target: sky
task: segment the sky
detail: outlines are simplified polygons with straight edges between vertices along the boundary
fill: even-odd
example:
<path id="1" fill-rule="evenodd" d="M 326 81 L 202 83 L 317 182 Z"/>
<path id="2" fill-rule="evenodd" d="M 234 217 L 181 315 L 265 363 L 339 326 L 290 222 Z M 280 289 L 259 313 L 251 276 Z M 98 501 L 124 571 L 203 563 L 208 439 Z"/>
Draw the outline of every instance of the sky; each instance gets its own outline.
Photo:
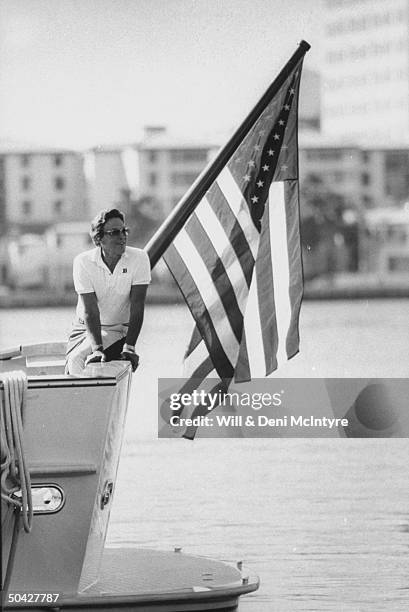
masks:
<path id="1" fill-rule="evenodd" d="M 312 45 L 303 65 L 314 70 L 320 70 L 320 22 L 321 0 L 137 0 L 2 0 L 0 7 L 0 143 L 14 142 L 34 145 L 79 148 L 101 144 L 134 142 L 140 138 L 144 125 L 167 125 L 171 134 L 185 138 L 219 140 L 220 134 L 230 134 L 241 123 L 303 39 Z"/>

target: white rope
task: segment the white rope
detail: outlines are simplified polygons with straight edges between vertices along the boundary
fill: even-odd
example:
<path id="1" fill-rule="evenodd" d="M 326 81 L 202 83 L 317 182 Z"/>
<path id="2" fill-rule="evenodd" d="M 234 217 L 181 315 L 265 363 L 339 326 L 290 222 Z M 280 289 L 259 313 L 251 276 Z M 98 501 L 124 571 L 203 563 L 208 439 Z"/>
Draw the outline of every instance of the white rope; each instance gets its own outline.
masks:
<path id="1" fill-rule="evenodd" d="M 24 531 L 30 532 L 32 524 L 33 510 L 30 475 L 27 467 L 23 444 L 23 420 L 26 408 L 27 378 L 23 371 L 13 371 L 0 374 L 0 379 L 4 387 L 3 399 L 0 392 L 0 413 L 1 425 L 0 429 L 1 457 L 1 498 L 7 502 L 21 509 Z M 12 495 L 21 489 L 21 500 Z"/>

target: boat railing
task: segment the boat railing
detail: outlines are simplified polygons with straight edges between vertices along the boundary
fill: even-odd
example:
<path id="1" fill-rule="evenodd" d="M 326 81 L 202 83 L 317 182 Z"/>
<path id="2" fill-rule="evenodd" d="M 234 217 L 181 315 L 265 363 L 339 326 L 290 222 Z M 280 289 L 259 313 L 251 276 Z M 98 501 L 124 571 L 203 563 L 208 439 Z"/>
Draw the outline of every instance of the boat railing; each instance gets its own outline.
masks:
<path id="1" fill-rule="evenodd" d="M 4 349 L 0 349 L 0 371 L 8 371 L 18 369 L 22 369 L 29 375 L 58 374 L 64 374 L 66 342 L 44 342 L 21 345 Z"/>

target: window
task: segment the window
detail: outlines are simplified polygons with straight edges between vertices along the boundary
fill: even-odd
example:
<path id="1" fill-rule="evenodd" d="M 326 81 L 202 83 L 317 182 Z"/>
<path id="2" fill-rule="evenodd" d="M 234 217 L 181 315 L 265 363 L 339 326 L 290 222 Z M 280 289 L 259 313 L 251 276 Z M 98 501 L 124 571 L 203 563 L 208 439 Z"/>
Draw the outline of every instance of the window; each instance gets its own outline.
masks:
<path id="1" fill-rule="evenodd" d="M 388 230 L 387 235 L 391 242 L 395 244 L 399 244 L 403 245 L 407 242 L 406 230 L 400 226 L 389 226 Z"/>
<path id="2" fill-rule="evenodd" d="M 174 186 L 181 186 L 188 187 L 194 182 L 198 175 L 198 173 L 194 173 L 190 172 L 180 173 L 174 172 L 171 176 L 171 180 Z"/>
<path id="3" fill-rule="evenodd" d="M 30 156 L 27 154 L 25 154 L 21 156 L 21 166 L 25 168 L 29 166 L 30 164 Z"/>
<path id="4" fill-rule="evenodd" d="M 65 186 L 65 182 L 63 177 L 58 176 L 54 178 L 54 186 L 56 190 L 63 190 Z"/>
<path id="5" fill-rule="evenodd" d="M 336 170 L 338 171 L 334 171 L 333 175 L 333 179 L 335 183 L 341 183 L 344 181 L 345 177 L 345 173 L 342 171 Z"/>
<path id="6" fill-rule="evenodd" d="M 55 200 L 53 208 L 54 208 L 54 212 L 56 215 L 60 215 L 62 213 L 63 207 L 63 201 L 61 200 Z"/>
<path id="7" fill-rule="evenodd" d="M 196 162 L 206 164 L 208 157 L 207 150 L 201 149 L 182 149 L 178 150 L 171 150 L 170 155 L 171 161 L 180 162 Z"/>
<path id="8" fill-rule="evenodd" d="M 407 201 L 409 194 L 409 156 L 408 151 L 389 151 L 385 153 L 384 163 L 385 181 L 385 190 L 387 195 L 391 196 L 396 203 L 400 203 L 403 201 Z"/>
<path id="9" fill-rule="evenodd" d="M 308 173 L 305 177 L 305 182 L 310 183 L 313 185 L 321 185 L 323 182 L 322 178 L 319 174 L 315 173 Z"/>
<path id="10" fill-rule="evenodd" d="M 306 151 L 307 159 L 312 160 L 341 160 L 344 154 L 342 150 L 330 149 L 310 149 Z"/>
<path id="11" fill-rule="evenodd" d="M 388 269 L 393 272 L 409 272 L 409 258 L 403 255 L 401 256 L 393 256 L 388 258 Z"/>
<path id="12" fill-rule="evenodd" d="M 21 179 L 21 186 L 22 190 L 26 191 L 30 189 L 31 185 L 31 180 L 29 176 L 23 176 Z"/>
<path id="13" fill-rule="evenodd" d="M 57 167 L 61 166 L 63 163 L 63 156 L 60 154 L 55 154 L 53 159 L 54 161 L 54 165 Z"/>
<path id="14" fill-rule="evenodd" d="M 370 185 L 370 176 L 368 173 L 364 172 L 361 175 L 361 184 L 365 186 L 366 186 Z"/>
<path id="15" fill-rule="evenodd" d="M 29 201 L 23 201 L 22 204 L 22 211 L 24 216 L 30 216 L 32 212 L 32 203 Z"/>

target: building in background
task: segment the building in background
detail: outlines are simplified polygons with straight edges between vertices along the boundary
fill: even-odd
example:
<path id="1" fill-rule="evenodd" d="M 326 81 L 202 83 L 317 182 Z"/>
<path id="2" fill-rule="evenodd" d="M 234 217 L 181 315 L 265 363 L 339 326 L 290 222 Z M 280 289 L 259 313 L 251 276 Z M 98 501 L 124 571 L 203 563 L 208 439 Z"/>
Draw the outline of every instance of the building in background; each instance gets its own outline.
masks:
<path id="1" fill-rule="evenodd" d="M 19 287 L 45 283 L 62 293 L 71 282 L 71 264 L 74 254 L 91 246 L 88 235 L 89 221 L 103 208 L 117 207 L 124 211 L 131 229 L 130 245 L 144 246 L 160 224 L 184 195 L 218 149 L 213 143 L 182 141 L 169 135 L 163 126 L 150 126 L 145 129 L 144 139 L 130 145 L 99 146 L 83 153 L 63 150 L 3 149 L 0 153 L 0 213 L 2 266 L 0 270 L 0 284 Z M 301 212 L 305 219 L 304 234 L 309 236 L 305 246 L 305 264 L 306 278 L 331 270 L 371 270 L 367 260 L 374 251 L 374 240 L 381 235 L 367 211 L 387 208 L 406 219 L 409 199 L 409 147 L 404 145 L 376 145 L 364 139 L 323 135 L 317 128 L 320 122 L 319 106 L 313 98 L 304 115 L 304 128 L 299 135 L 301 203 Z M 403 269 L 408 259 L 401 254 L 409 245 L 402 243 L 389 245 L 398 259 L 383 254 L 376 259 L 382 269 L 392 271 L 393 266 Z M 371 238 L 365 232 L 367 222 L 371 227 Z M 44 256 L 42 244 L 47 248 L 51 257 Z M 36 260 L 40 271 L 36 272 Z"/>
<path id="2" fill-rule="evenodd" d="M 119 205 L 126 214 L 130 213 L 132 205 L 140 201 L 150 200 L 155 207 L 159 209 L 162 218 L 166 217 L 197 177 L 206 165 L 216 146 L 210 144 L 181 141 L 168 135 L 164 126 L 149 126 L 145 128 L 144 137 L 140 142 L 125 146 L 111 147 L 97 147 L 86 153 L 84 166 L 87 186 L 87 205 L 91 217 L 101 209 Z"/>
<path id="3" fill-rule="evenodd" d="M 85 181 L 86 218 L 91 219 L 101 210 L 116 207 L 120 207 L 127 215 L 128 211 L 127 204 L 130 194 L 135 194 L 138 188 L 139 176 L 139 158 L 135 147 L 123 145 L 111 146 L 98 146 L 88 151 L 83 154 L 83 166 Z"/>
<path id="4" fill-rule="evenodd" d="M 381 144 L 395 140 L 409 144 L 409 0 L 331 0 L 324 0 L 323 9 L 324 30 L 323 35 L 322 94 L 322 129 L 324 134 L 340 137 L 363 137 L 367 140 L 372 139 Z"/>
<path id="5" fill-rule="evenodd" d="M 299 130 L 307 130 L 320 131 L 321 125 L 321 97 L 320 93 L 321 85 L 321 78 L 319 73 L 304 67 L 302 72 L 299 105 Z"/>
<path id="6" fill-rule="evenodd" d="M 48 285 L 56 292 L 62 294 L 73 286 L 72 266 L 74 257 L 79 253 L 94 247 L 89 231 L 91 226 L 88 221 L 76 221 L 78 222 L 58 223 L 49 228 L 46 232 L 44 238 L 44 242 L 48 253 L 53 253 L 48 263 L 47 276 Z"/>
<path id="7" fill-rule="evenodd" d="M 140 196 L 148 195 L 160 204 L 163 216 L 165 218 L 178 202 L 202 171 L 218 147 L 212 143 L 181 140 L 167 134 L 165 126 L 147 126 L 145 130 L 144 138 L 137 146 L 139 157 L 139 174 L 140 178 L 139 191 Z"/>
<path id="8" fill-rule="evenodd" d="M 299 138 L 300 148 L 300 182 L 304 183 L 311 179 L 318 179 L 326 184 L 331 191 L 343 196 L 348 204 L 358 210 L 391 207 L 402 207 L 409 199 L 409 147 L 386 145 L 372 145 L 357 141 L 326 137 L 319 134 L 301 133 Z"/>
<path id="9" fill-rule="evenodd" d="M 0 153 L 0 237 L 6 233 L 6 175 L 5 171 L 6 159 L 4 155 Z"/>
<path id="10" fill-rule="evenodd" d="M 130 244 L 144 246 L 157 227 L 188 189 L 203 169 L 214 151 L 214 146 L 204 143 L 182 142 L 169 136 L 164 127 L 148 127 L 142 141 L 131 145 L 99 146 L 85 152 L 4 147 L 0 156 L 0 223 L 3 235 L 0 241 L 3 266 L 0 270 L 0 282 L 16 288 L 44 285 L 63 291 L 71 281 L 72 256 L 90 246 L 88 232 L 90 220 L 102 209 L 117 207 L 124 211 L 135 231 L 130 237 Z M 44 256 L 43 249 L 48 249 L 50 257 Z"/>
<path id="11" fill-rule="evenodd" d="M 56 222 L 76 220 L 84 215 L 84 189 L 83 162 L 82 155 L 77 152 L 65 150 L 13 149 L 8 149 L 2 151 L 3 179 L 3 222 L 9 233 L 18 232 L 41 233 L 49 226 Z"/>
<path id="12" fill-rule="evenodd" d="M 409 270 L 409 202 L 404 208 L 400 209 L 380 208 L 365 212 L 365 226 L 361 243 L 361 270 L 368 272 L 376 273 L 381 280 L 393 276 L 407 274 Z"/>
<path id="13" fill-rule="evenodd" d="M 299 140 L 299 151 L 300 185 L 307 182 L 324 183 L 330 191 L 343 196 L 350 205 L 358 209 L 362 203 L 361 188 L 361 153 L 359 148 L 354 142 L 345 142 L 341 145 L 337 140 L 323 137 L 319 134 L 314 134 L 309 133 L 300 133 Z"/>

